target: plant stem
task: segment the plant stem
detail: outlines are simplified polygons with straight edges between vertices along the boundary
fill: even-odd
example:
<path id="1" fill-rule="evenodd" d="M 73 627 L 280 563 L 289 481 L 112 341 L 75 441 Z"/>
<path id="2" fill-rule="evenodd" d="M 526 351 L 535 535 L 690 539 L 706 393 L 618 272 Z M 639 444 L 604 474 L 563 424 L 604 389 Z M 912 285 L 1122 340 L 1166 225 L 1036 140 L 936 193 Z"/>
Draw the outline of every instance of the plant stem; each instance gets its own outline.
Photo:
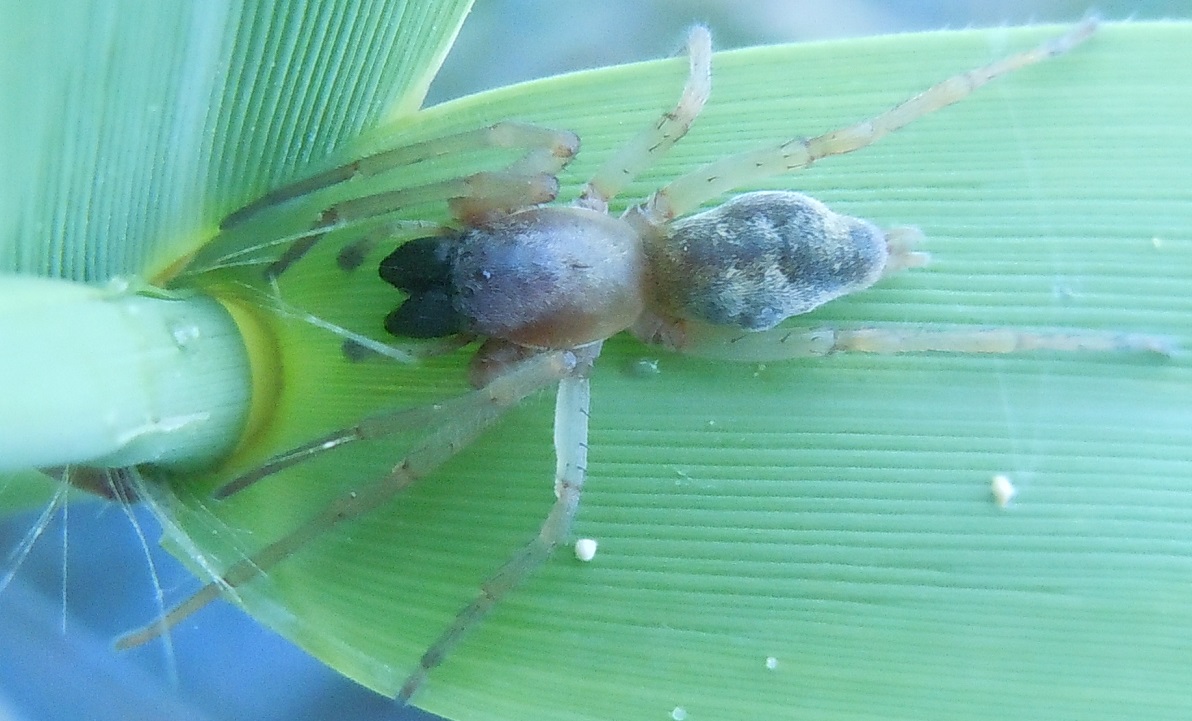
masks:
<path id="1" fill-rule="evenodd" d="M 192 470 L 211 465 L 234 449 L 247 419 L 251 389 L 249 359 L 240 330 L 228 309 L 210 297 L 197 294 L 181 296 L 145 295 L 122 285 L 97 286 L 54 279 L 0 275 L 0 471 L 71 465 L 118 467 L 150 463 L 174 470 Z"/>

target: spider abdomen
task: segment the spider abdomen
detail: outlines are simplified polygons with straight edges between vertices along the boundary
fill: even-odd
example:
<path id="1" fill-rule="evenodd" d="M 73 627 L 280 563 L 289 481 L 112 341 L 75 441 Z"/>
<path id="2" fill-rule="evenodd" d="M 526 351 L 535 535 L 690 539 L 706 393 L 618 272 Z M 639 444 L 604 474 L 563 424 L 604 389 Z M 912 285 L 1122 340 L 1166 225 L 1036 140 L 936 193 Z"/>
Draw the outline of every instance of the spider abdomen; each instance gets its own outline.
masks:
<path id="1" fill-rule="evenodd" d="M 835 213 L 819 201 L 797 192 L 759 191 L 741 195 L 713 209 L 674 222 L 667 233 L 646 245 L 653 274 L 654 296 L 664 311 L 679 317 L 754 331 L 770 329 L 790 316 L 805 313 L 829 301 L 871 285 L 882 276 L 889 254 L 884 232 L 867 221 Z"/>
<path id="2" fill-rule="evenodd" d="M 574 207 L 539 207 L 509 215 L 482 226 L 463 231 L 456 247 L 452 264 L 453 303 L 474 332 L 532 348 L 568 349 L 602 340 L 630 326 L 642 312 L 644 261 L 640 240 L 629 224 L 600 212 Z"/>

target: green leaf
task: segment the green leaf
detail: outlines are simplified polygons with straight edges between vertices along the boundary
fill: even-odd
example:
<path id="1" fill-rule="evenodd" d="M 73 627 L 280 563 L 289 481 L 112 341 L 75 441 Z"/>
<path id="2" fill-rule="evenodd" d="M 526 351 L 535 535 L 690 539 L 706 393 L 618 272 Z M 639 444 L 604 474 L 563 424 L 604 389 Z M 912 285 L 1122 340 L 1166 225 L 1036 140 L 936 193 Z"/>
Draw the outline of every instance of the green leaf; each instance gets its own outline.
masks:
<path id="1" fill-rule="evenodd" d="M 417 109 L 472 0 L 361 2 L 342 0 L 265 4 L 235 0 L 196 3 L 126 0 L 98 3 L 53 0 L 42 3 L 6 2 L 0 10 L 6 41 L 0 48 L 0 72 L 6 100 L 0 108 L 0 148 L 10 182 L 0 196 L 0 269 L 83 280 L 102 280 L 114 275 L 161 276 L 210 236 L 213 223 L 233 207 L 290 178 L 378 121 Z"/>
<path id="2" fill-rule="evenodd" d="M 415 701 L 430 710 L 459 719 L 861 718 L 1184 718 L 1192 709 L 1185 683 L 1192 666 L 1192 613 L 1187 582 L 1192 567 L 1192 369 L 1188 361 L 1192 312 L 1192 222 L 1190 114 L 1192 26 L 1186 23 L 1110 24 L 1077 52 L 1007 78 L 859 153 L 755 186 L 798 188 L 851 215 L 923 228 L 934 262 L 819 310 L 808 323 L 914 322 L 1129 330 L 1173 336 L 1185 351 L 1171 359 L 1105 354 L 851 356 L 740 366 L 678 357 L 618 337 L 608 344 L 594 376 L 589 484 L 575 533 L 601 541 L 595 561 L 583 565 L 562 552 L 468 636 Z M 524 404 L 474 446 L 385 508 L 329 534 L 241 591 L 250 612 L 352 678 L 389 694 L 487 575 L 532 535 L 552 501 L 551 403 L 545 395 Z M 377 476 L 399 459 L 410 438 L 329 454 L 219 504 L 208 493 L 233 472 L 375 408 L 426 403 L 463 391 L 464 353 L 411 366 L 345 362 L 338 338 L 291 318 L 271 326 L 284 362 L 275 420 L 225 472 L 176 484 L 160 510 L 183 529 L 173 542 L 200 567 L 222 567 L 297 525 L 337 494 Z M 867 117 L 937 80 L 1058 32 L 1047 28 L 924 34 L 749 50 L 716 56 L 713 99 L 689 136 L 624 193 L 628 203 L 701 162 L 799 133 L 809 135 Z M 673 60 L 560 77 L 474 96 L 414 114 L 344 146 L 345 157 L 511 118 L 575 130 L 584 148 L 562 179 L 567 199 L 607 154 L 674 102 L 685 63 Z M 285 301 L 363 333 L 376 328 L 397 297 L 368 272 L 344 273 L 332 260 L 345 236 L 336 236 L 282 279 Z M 404 183 L 454 175 L 486 161 L 483 153 L 410 168 Z M 1019 495 L 1003 509 L 989 491 L 996 475 L 1011 478 Z M 233 268 L 185 279 L 222 295 Z M 418 217 L 441 220 L 444 210 L 419 209 Z"/>
<path id="3" fill-rule="evenodd" d="M 62 484 L 37 471 L 24 471 L 24 472 L 0 474 L 0 513 L 5 515 L 43 507 L 51 501 Z"/>

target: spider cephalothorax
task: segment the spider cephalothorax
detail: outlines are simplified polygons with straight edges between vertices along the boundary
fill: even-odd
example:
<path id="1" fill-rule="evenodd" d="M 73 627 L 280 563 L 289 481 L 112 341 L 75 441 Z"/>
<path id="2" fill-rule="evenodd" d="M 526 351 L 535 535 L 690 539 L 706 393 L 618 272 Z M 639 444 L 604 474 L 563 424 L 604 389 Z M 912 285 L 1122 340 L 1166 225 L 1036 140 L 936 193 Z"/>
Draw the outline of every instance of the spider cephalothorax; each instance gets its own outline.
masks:
<path id="1" fill-rule="evenodd" d="M 435 337 L 465 331 L 531 348 L 573 348 L 601 340 L 631 325 L 643 310 L 645 261 L 640 240 L 626 222 L 586 208 L 549 206 L 524 210 L 442 237 L 421 239 L 404 244 L 380 262 L 380 277 L 411 295 L 385 320 L 386 330 L 398 336 Z"/>

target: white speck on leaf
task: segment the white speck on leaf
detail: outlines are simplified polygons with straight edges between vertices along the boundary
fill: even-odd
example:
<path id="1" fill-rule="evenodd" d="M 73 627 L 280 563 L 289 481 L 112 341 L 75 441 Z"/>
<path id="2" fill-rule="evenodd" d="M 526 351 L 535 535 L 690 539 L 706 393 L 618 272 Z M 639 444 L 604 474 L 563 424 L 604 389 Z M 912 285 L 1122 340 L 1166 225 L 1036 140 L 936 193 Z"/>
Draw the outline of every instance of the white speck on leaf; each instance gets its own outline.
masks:
<path id="1" fill-rule="evenodd" d="M 596 554 L 598 546 L 598 542 L 594 539 L 590 538 L 581 538 L 576 541 L 574 548 L 575 555 L 577 559 L 584 562 L 588 562 L 592 560 Z"/>
<path id="2" fill-rule="evenodd" d="M 1001 508 L 1005 508 L 1017 494 L 1017 490 L 1009 477 L 1004 474 L 997 474 L 993 476 L 991 483 L 991 491 L 995 500 Z"/>

